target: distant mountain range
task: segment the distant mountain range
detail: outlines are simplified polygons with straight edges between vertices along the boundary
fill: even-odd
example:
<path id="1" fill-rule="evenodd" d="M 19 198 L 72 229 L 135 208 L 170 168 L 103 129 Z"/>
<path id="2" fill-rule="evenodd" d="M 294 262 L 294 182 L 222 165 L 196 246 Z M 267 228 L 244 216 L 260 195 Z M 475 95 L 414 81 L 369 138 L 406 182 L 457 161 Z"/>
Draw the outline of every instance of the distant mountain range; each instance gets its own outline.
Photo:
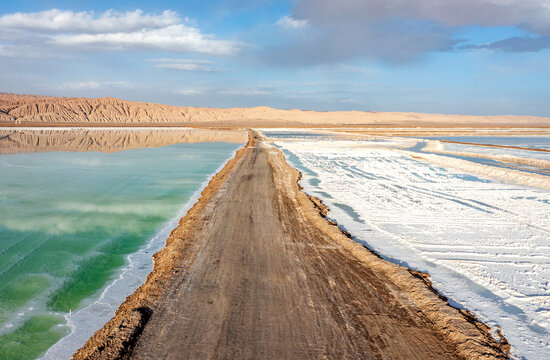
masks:
<path id="1" fill-rule="evenodd" d="M 389 112 L 355 111 L 324 112 L 300 110 L 282 110 L 265 107 L 243 108 L 212 108 L 175 106 L 122 100 L 109 97 L 95 99 L 41 96 L 0 93 L 0 125 L 28 125 L 32 124 L 53 125 L 73 124 L 88 125 L 126 124 L 131 125 L 167 125 L 256 126 L 335 126 L 358 125 L 389 126 L 443 126 L 447 127 L 464 126 L 541 126 L 550 127 L 550 118 L 531 116 L 476 116 Z"/>

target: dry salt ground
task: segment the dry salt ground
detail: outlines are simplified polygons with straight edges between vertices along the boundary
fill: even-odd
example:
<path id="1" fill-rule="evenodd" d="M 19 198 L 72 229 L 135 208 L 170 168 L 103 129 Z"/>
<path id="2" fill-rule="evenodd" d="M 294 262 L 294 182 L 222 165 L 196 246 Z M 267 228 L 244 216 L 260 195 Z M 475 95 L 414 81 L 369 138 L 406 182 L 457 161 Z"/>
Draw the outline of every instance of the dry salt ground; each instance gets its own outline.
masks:
<path id="1" fill-rule="evenodd" d="M 429 272 L 437 290 L 449 298 L 452 305 L 468 309 L 495 330 L 499 328 L 511 344 L 514 358 L 523 359 L 550 359 L 550 190 L 510 184 L 479 175 L 473 175 L 456 168 L 446 168 L 415 158 L 414 154 L 398 149 L 398 141 L 346 141 L 296 137 L 290 141 L 284 141 L 280 135 L 274 143 L 283 150 L 290 162 L 303 173 L 302 185 L 305 191 L 322 199 L 331 209 L 330 216 L 355 236 L 357 240 L 390 260 L 408 267 Z"/>

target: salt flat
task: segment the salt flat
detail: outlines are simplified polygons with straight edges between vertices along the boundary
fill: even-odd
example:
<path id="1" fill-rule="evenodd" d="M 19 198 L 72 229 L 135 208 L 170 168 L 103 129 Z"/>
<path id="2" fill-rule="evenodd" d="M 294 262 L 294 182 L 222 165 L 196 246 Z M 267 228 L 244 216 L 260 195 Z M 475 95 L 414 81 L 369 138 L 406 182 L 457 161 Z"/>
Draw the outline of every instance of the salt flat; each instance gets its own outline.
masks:
<path id="1" fill-rule="evenodd" d="M 449 298 L 452 304 L 467 308 L 496 331 L 499 327 L 512 345 L 514 357 L 530 359 L 547 359 L 550 355 L 550 192 L 546 190 L 509 184 L 455 170 L 434 165 L 426 161 L 413 158 L 414 154 L 393 150 L 399 147 L 398 141 L 328 141 L 323 138 L 306 140 L 302 138 L 291 141 L 275 141 L 276 145 L 284 150 L 292 164 L 303 172 L 302 184 L 307 192 L 320 198 L 329 206 L 333 218 L 360 241 L 389 259 L 415 269 L 429 272 L 436 288 Z"/>
<path id="2" fill-rule="evenodd" d="M 541 160 L 550 161 L 550 153 L 525 150 L 510 149 L 479 146 L 448 143 L 445 143 L 444 146 L 445 150 L 449 151 L 460 152 L 488 154 L 492 155 L 501 156 L 515 156 L 524 158 L 528 158 Z"/>

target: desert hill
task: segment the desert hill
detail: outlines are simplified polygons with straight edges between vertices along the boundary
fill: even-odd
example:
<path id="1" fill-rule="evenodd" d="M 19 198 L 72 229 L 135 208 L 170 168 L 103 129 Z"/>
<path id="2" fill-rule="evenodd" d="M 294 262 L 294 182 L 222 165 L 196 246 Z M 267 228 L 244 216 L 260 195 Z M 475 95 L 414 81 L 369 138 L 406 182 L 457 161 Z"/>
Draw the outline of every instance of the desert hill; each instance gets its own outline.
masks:
<path id="1" fill-rule="evenodd" d="M 325 112 L 298 110 L 282 110 L 266 107 L 244 108 L 210 108 L 175 106 L 122 100 L 108 97 L 95 99 L 91 98 L 76 98 L 23 95 L 0 93 L 0 123 L 4 125 L 45 124 L 134 124 L 173 124 L 190 125 L 210 124 L 232 126 L 298 126 L 321 125 L 361 125 L 420 126 L 424 125 L 453 126 L 483 125 L 490 126 L 500 125 L 505 126 L 550 126 L 550 118 L 531 116 L 475 116 L 388 112 L 354 111 Z"/>

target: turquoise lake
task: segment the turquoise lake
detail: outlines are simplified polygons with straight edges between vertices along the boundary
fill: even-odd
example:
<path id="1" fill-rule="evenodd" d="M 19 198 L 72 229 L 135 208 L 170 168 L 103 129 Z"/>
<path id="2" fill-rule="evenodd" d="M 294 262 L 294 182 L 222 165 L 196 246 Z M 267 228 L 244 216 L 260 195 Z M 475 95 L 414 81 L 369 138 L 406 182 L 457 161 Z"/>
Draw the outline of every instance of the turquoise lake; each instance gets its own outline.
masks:
<path id="1" fill-rule="evenodd" d="M 33 359 L 41 356 L 53 345 L 72 331 L 67 319 L 80 309 L 95 301 L 110 283 L 119 278 L 123 268 L 128 269 L 129 255 L 140 252 L 170 220 L 174 219 L 204 185 L 211 175 L 227 161 L 241 145 L 219 142 L 215 143 L 180 144 L 154 148 L 128 150 L 110 154 L 94 152 L 59 152 L 5 155 L 0 155 L 0 359 Z M 123 298 L 132 292 L 122 283 L 118 290 Z M 146 276 L 148 264 L 139 267 Z M 80 320 L 84 325 L 93 319 L 84 318 Z M 133 289 L 140 284 L 134 279 Z M 115 309 L 119 304 L 106 304 Z M 145 255 L 150 263 L 151 253 Z"/>

